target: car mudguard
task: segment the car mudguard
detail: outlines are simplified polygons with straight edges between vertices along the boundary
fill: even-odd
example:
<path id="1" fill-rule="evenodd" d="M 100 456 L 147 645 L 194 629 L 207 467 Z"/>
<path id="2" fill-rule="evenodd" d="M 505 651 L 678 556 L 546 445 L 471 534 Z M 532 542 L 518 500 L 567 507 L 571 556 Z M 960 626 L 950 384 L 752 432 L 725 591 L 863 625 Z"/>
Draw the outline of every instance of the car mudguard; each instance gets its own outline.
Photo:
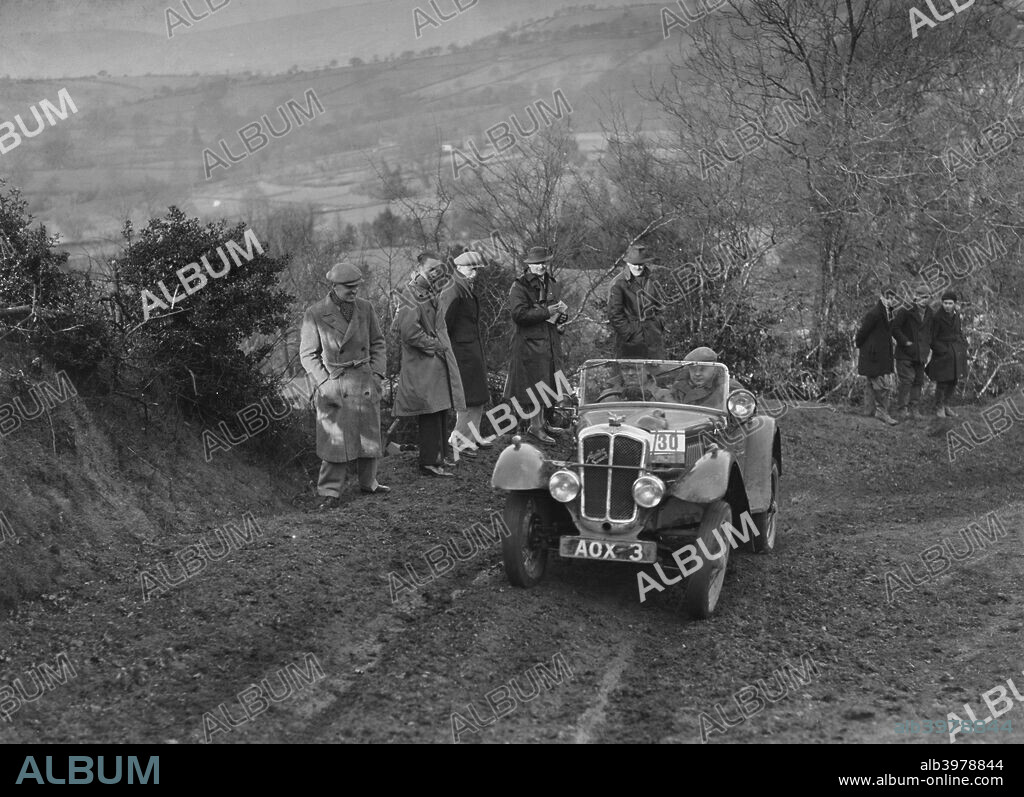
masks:
<path id="1" fill-rule="evenodd" d="M 755 513 L 765 511 L 770 501 L 771 483 L 771 468 L 774 455 L 778 457 L 781 475 L 781 441 L 775 418 L 767 416 L 757 416 L 762 422 L 752 428 L 746 442 L 745 467 L 743 471 L 744 480 L 751 511 Z"/>
<path id="2" fill-rule="evenodd" d="M 673 483 L 667 493 L 680 500 L 700 504 L 707 504 L 720 499 L 726 494 L 729 484 L 730 474 L 734 460 L 731 452 L 718 448 L 707 453 L 695 462 L 691 471 Z"/>
<path id="3" fill-rule="evenodd" d="M 545 466 L 543 453 L 533 445 L 522 443 L 517 447 L 513 444 L 505 448 L 499 456 L 492 475 L 491 486 L 498 489 L 516 491 L 521 490 L 546 489 L 551 468 Z"/>

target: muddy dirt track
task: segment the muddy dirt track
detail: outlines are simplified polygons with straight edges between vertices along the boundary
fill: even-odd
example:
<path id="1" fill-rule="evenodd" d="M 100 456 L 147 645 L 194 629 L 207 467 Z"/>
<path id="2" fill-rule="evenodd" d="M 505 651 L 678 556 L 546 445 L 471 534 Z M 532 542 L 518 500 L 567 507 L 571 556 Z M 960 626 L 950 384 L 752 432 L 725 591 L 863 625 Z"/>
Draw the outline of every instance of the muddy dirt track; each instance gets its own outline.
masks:
<path id="1" fill-rule="evenodd" d="M 948 463 L 945 433 L 953 422 L 917 421 L 894 428 L 843 412 L 793 409 L 783 420 L 783 468 L 779 543 L 773 555 L 733 554 L 717 614 L 707 623 L 684 619 L 679 584 L 639 603 L 635 568 L 629 565 L 552 561 L 546 581 L 531 591 L 508 586 L 495 543 L 428 583 L 391 600 L 388 572 L 427 574 L 423 552 L 500 510 L 503 499 L 488 486 L 496 450 L 459 466 L 456 480 L 419 477 L 409 455 L 387 459 L 381 477 L 396 489 L 387 497 L 353 496 L 346 507 L 320 515 L 296 511 L 256 518 L 260 531 L 184 582 L 142 600 L 139 575 L 164 563 L 171 578 L 181 577 L 174 553 L 196 540 L 197 533 L 169 535 L 132 553 L 134 567 L 100 567 L 104 576 L 26 604 L 0 622 L 0 671 L 32 692 L 30 668 L 65 652 L 76 673 L 0 721 L 0 742 L 267 742 L 453 742 L 453 712 L 461 743 L 532 742 L 701 742 L 702 728 L 710 743 L 779 742 L 948 742 L 947 735 L 895 733 L 896 722 L 944 719 L 968 703 L 981 720 L 989 713 L 980 695 L 1010 679 L 1024 685 L 1024 514 L 1024 424 Z M 973 523 L 995 537 L 926 583 L 920 552 L 946 538 L 964 550 L 957 532 Z M 1020 743 L 1024 737 L 1024 708 L 1018 700 L 1004 716 L 1014 730 L 976 736 L 963 743 Z M 267 687 L 281 700 L 262 711 Z M 254 716 L 247 717 L 237 696 L 254 685 L 244 698 Z M 487 694 L 505 715 L 495 719 Z M 212 541 L 212 522 L 199 531 Z"/>

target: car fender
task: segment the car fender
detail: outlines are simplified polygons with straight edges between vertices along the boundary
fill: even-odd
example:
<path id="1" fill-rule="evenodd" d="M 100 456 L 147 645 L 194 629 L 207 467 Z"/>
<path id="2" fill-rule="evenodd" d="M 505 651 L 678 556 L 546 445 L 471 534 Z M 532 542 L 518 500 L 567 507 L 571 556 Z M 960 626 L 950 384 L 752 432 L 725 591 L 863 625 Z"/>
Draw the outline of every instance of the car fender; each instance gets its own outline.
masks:
<path id="1" fill-rule="evenodd" d="M 781 455 L 781 437 L 774 418 L 767 416 L 756 416 L 761 422 L 752 428 L 746 442 L 746 458 L 744 472 L 744 480 L 751 512 L 762 512 L 766 510 L 770 501 L 771 485 L 771 472 L 773 457 L 779 460 L 780 476 L 782 464 Z"/>
<path id="2" fill-rule="evenodd" d="M 502 451 L 495 465 L 491 481 L 492 488 L 516 491 L 520 490 L 547 489 L 550 468 L 545 466 L 543 453 L 533 445 L 522 443 L 517 446 L 512 444 Z"/>
<path id="3" fill-rule="evenodd" d="M 698 459 L 689 473 L 674 482 L 667 493 L 680 500 L 700 504 L 706 504 L 723 498 L 727 491 L 734 462 L 733 454 L 723 449 L 717 448 L 708 452 Z"/>

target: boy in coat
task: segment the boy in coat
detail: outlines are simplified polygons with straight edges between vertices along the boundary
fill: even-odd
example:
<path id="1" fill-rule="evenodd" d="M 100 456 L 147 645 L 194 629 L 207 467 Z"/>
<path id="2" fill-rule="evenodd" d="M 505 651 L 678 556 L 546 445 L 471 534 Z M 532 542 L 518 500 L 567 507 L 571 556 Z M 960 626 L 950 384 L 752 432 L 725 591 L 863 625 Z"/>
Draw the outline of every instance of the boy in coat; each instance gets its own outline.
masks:
<path id="1" fill-rule="evenodd" d="M 962 330 L 962 320 L 956 306 L 958 296 L 952 291 L 948 291 L 942 295 L 942 305 L 934 314 L 931 331 L 932 358 L 927 368 L 928 375 L 936 384 L 935 415 L 939 417 L 957 417 L 955 413 L 948 407 L 959 380 L 967 375 L 967 356 L 966 339 Z"/>
<path id="2" fill-rule="evenodd" d="M 355 297 L 363 276 L 354 265 L 338 263 L 327 272 L 327 280 L 333 285 L 330 294 L 306 310 L 301 326 L 300 359 L 304 369 L 316 385 L 317 453 L 322 460 L 317 491 L 322 498 L 318 509 L 337 507 L 349 462 L 356 461 L 360 487 L 363 493 L 386 493 L 391 489 L 376 480 L 377 461 L 381 454 L 380 405 L 386 358 L 386 343 L 371 302 Z"/>
<path id="3" fill-rule="evenodd" d="M 889 384 L 894 365 L 892 346 L 892 336 L 893 306 L 897 300 L 893 294 L 886 292 L 864 317 L 855 338 L 855 345 L 859 348 L 858 373 L 866 377 L 866 413 L 890 425 L 898 423 L 888 414 Z"/>
<path id="4" fill-rule="evenodd" d="M 898 379 L 897 416 L 902 419 L 921 416 L 918 410 L 925 376 L 924 370 L 930 354 L 933 313 L 928 304 L 929 296 L 927 290 L 919 289 L 914 294 L 913 306 L 901 306 L 895 315 L 892 326 L 893 335 L 896 340 L 895 365 Z"/>

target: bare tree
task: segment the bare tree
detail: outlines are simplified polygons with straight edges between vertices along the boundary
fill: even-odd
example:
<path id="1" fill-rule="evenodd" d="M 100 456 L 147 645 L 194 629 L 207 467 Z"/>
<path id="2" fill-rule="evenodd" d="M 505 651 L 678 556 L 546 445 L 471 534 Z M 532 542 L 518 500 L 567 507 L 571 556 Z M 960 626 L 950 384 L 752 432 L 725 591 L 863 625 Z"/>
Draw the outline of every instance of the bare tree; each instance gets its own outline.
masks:
<path id="1" fill-rule="evenodd" d="M 828 358 L 828 344 L 843 327 L 855 300 L 904 275 L 914 276 L 968 237 L 980 234 L 980 187 L 957 185 L 944 157 L 953 139 L 1008 115 L 1019 93 L 1020 55 L 1012 35 L 1020 14 L 997 2 L 991 14 L 966 14 L 911 37 L 906 5 L 882 0 L 732 0 L 705 24 L 694 29 L 694 53 L 673 66 L 671 80 L 651 92 L 676 127 L 680 165 L 688 168 L 698 195 L 738 207 L 745 199 L 750 217 L 767 219 L 782 239 L 798 242 L 789 251 L 814 259 L 816 275 L 813 322 L 819 384 Z M 991 214 L 1003 216 L 1002 233 L 1017 242 L 1021 216 L 1019 200 L 1004 191 Z"/>

